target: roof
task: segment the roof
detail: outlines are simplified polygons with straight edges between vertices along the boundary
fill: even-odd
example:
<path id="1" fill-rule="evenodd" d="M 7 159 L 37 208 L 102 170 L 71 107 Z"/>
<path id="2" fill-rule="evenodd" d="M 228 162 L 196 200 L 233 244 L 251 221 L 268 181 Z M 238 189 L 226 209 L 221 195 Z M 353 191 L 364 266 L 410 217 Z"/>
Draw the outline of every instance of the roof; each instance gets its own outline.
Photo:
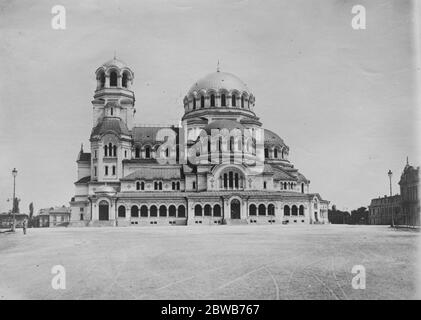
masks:
<path id="1" fill-rule="evenodd" d="M 119 135 L 122 134 L 126 135 L 130 135 L 130 133 L 126 125 L 120 118 L 114 117 L 104 117 L 93 129 L 91 134 L 91 138 L 95 136 L 104 134 L 110 131 L 115 133 Z"/>
<path id="2" fill-rule="evenodd" d="M 79 184 L 86 183 L 90 182 L 91 178 L 90 176 L 86 176 L 82 178 L 75 182 L 75 184 Z"/>
<path id="3" fill-rule="evenodd" d="M 274 145 L 280 145 L 284 146 L 285 144 L 282 138 L 281 138 L 275 133 L 267 129 L 264 129 L 264 142 L 265 144 Z"/>
<path id="4" fill-rule="evenodd" d="M 156 126 L 158 127 L 134 127 L 132 131 L 132 135 L 135 143 L 139 142 L 142 144 L 150 142 L 151 143 L 158 141 L 157 136 L 158 136 L 158 132 L 162 129 L 168 129 L 173 131 L 177 134 L 178 129 L 177 128 L 165 127 L 160 127 Z M 163 141 L 161 138 L 159 141 Z"/>
<path id="5" fill-rule="evenodd" d="M 181 178 L 181 167 L 155 167 L 145 166 L 122 178 L 122 180 L 142 180 L 142 179 L 146 180 L 161 179 L 168 180 L 173 179 L 177 179 Z"/>
<path id="6" fill-rule="evenodd" d="M 78 157 L 77 161 L 85 161 L 90 162 L 91 158 L 91 153 L 80 152 Z"/>
<path id="7" fill-rule="evenodd" d="M 127 64 L 123 61 L 114 57 L 113 59 L 109 60 L 102 65 L 103 67 L 107 68 L 113 66 L 114 66 L 121 69 L 122 68 L 127 68 Z"/>
<path id="8" fill-rule="evenodd" d="M 215 120 L 203 128 L 206 132 L 206 133 L 210 134 L 212 133 L 212 129 L 220 129 L 218 130 L 225 129 L 231 130 L 234 129 L 238 129 L 242 131 L 246 128 L 239 122 L 232 120 Z"/>
<path id="9" fill-rule="evenodd" d="M 296 181 L 297 179 L 285 171 L 278 167 L 270 165 L 271 164 L 265 164 L 264 174 L 267 170 L 268 173 L 272 172 L 273 174 L 273 179 L 276 180 L 283 180 Z M 271 168 L 266 168 L 269 167 Z"/>
<path id="10" fill-rule="evenodd" d="M 209 90 L 213 90 L 218 91 L 222 89 L 229 91 L 236 90 L 241 93 L 245 93 L 250 94 L 251 92 L 243 81 L 236 76 L 230 73 L 218 71 L 207 75 L 196 82 L 190 89 L 188 93 L 189 94 L 197 93 L 202 90 L 208 91 Z"/>

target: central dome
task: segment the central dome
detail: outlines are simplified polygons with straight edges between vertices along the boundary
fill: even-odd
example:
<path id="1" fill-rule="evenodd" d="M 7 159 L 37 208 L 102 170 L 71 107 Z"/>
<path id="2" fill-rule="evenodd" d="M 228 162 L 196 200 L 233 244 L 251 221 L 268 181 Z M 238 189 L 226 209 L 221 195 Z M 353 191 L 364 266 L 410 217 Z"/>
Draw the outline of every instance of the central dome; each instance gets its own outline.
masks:
<path id="1" fill-rule="evenodd" d="M 241 94 L 244 93 L 250 94 L 250 91 L 244 82 L 236 76 L 230 73 L 218 71 L 207 75 L 201 79 L 196 82 L 190 89 L 188 94 L 198 93 L 204 90 L 204 91 L 213 90 L 218 91 L 223 89 L 229 92 L 236 90 Z"/>

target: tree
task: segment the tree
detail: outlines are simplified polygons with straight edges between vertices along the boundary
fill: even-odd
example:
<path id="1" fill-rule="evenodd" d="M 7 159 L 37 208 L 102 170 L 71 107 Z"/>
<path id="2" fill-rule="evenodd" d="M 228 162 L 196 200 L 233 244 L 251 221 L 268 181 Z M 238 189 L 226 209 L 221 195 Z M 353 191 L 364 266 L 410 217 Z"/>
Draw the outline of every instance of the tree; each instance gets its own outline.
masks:
<path id="1" fill-rule="evenodd" d="M 29 205 L 29 218 L 32 219 L 34 210 L 33 202 L 32 201 Z"/>
<path id="2" fill-rule="evenodd" d="M 351 218 L 352 224 L 368 224 L 368 215 L 369 213 L 367 208 L 365 207 L 361 207 L 356 210 L 353 210 L 351 213 Z"/>
<path id="3" fill-rule="evenodd" d="M 14 213 L 18 213 L 20 212 L 19 209 L 19 201 L 20 201 L 19 199 L 15 197 L 13 201 L 13 208 L 12 212 Z"/>

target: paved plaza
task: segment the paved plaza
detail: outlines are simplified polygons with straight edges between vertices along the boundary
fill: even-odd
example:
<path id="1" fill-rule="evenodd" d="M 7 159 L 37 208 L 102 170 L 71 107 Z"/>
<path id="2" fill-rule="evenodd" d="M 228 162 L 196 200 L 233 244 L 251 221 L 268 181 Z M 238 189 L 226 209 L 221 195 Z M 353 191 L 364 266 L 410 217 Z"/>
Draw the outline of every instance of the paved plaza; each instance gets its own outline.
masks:
<path id="1" fill-rule="evenodd" d="M 94 228 L 52 228 L 30 229 L 25 237 L 19 228 L 16 234 L 0 233 L 0 299 L 266 299 L 414 299 L 416 285 L 415 276 L 417 260 L 417 244 L 420 236 L 418 232 L 392 230 L 386 226 L 290 225 L 242 226 L 197 226 Z M 66 290 L 53 290 L 51 283 L 53 278 L 52 267 L 61 264 L 66 270 Z M 352 288 L 352 267 L 360 264 L 366 269 L 366 288 L 358 290 Z"/>

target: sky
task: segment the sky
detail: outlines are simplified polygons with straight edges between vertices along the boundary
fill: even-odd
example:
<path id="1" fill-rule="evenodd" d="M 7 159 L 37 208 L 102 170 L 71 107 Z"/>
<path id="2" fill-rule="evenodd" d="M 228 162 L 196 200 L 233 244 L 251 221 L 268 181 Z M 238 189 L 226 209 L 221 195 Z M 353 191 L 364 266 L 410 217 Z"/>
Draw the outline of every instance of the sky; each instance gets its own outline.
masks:
<path id="1" fill-rule="evenodd" d="M 54 1 L 0 1 L 0 140 L 0 212 L 10 210 L 13 187 L 12 169 L 17 168 L 16 194 L 20 201 L 21 212 L 27 212 L 29 203 L 33 201 L 36 211 L 44 207 L 67 205 L 73 195 L 77 172 L 76 159 L 82 143 L 87 152 L 92 124 L 92 102 L 96 83 L 94 71 L 115 54 L 128 64 L 135 73 L 133 88 L 136 98 L 136 123 L 178 123 L 183 114 L 183 98 L 193 83 L 207 74 L 215 71 L 219 59 L 221 70 L 235 74 L 245 82 L 256 98 L 255 112 L 265 127 L 279 134 L 290 148 L 290 160 L 311 182 L 309 191 L 318 193 L 340 209 L 352 209 L 369 205 L 371 199 L 389 193 L 388 169 L 393 171 L 393 193 L 399 193 L 398 181 L 408 156 L 411 164 L 419 166 L 420 159 L 417 147 L 420 118 L 416 107 L 419 100 L 417 74 L 417 55 L 414 2 L 402 0 L 330 0 L 316 1 L 246 0 Z M 351 27 L 352 7 L 358 3 L 366 8 L 366 30 L 355 30 Z M 66 30 L 53 30 L 51 8 L 62 4 L 66 10 Z"/>

